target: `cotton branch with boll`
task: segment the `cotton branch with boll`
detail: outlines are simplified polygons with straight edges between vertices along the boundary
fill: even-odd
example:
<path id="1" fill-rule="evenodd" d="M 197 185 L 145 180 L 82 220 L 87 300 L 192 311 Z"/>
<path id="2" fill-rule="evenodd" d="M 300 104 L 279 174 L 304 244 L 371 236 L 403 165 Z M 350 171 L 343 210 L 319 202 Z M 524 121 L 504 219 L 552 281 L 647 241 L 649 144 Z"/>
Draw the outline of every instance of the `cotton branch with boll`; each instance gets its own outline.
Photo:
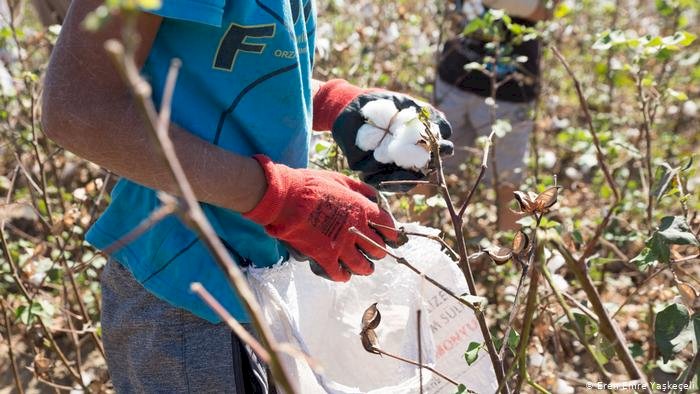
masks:
<path id="1" fill-rule="evenodd" d="M 431 138 L 427 134 L 426 128 L 420 119 L 418 112 L 415 107 L 409 107 L 401 110 L 397 109 L 393 101 L 388 99 L 377 99 L 369 102 L 362 107 L 361 112 L 366 121 L 359 129 L 356 138 L 355 144 L 364 151 L 373 151 L 373 156 L 378 162 L 386 164 L 393 163 L 404 169 L 427 172 L 431 156 L 430 142 Z M 430 122 L 430 134 L 437 140 L 441 139 L 438 124 Z"/>

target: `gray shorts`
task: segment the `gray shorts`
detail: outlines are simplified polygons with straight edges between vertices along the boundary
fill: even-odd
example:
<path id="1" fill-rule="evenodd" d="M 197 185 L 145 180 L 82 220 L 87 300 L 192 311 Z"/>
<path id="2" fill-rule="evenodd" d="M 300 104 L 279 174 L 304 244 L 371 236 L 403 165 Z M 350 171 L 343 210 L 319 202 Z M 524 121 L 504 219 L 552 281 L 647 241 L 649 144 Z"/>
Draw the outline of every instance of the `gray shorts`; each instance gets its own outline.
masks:
<path id="1" fill-rule="evenodd" d="M 491 129 L 491 121 L 490 108 L 485 102 L 484 97 L 462 90 L 438 78 L 435 85 L 437 107 L 444 112 L 453 129 L 453 134 L 450 139 L 455 145 L 455 156 L 445 159 L 445 172 L 458 174 L 464 171 L 459 168 L 467 159 L 465 147 L 473 147 L 477 137 L 490 135 Z M 529 149 L 529 140 L 534 124 L 529 114 L 533 103 L 516 103 L 497 100 L 496 118 L 509 121 L 512 127 L 511 131 L 503 137 L 495 140 L 494 145 L 497 153 L 495 157 L 499 180 L 511 183 L 516 186 L 522 182 L 524 161 Z M 492 177 L 490 168 L 486 173 L 486 182 Z"/>
<path id="2" fill-rule="evenodd" d="M 267 371 L 248 346 L 244 344 L 223 324 L 212 324 L 184 310 L 173 307 L 145 290 L 120 263 L 110 260 L 106 265 L 102 274 L 102 332 L 108 367 L 115 390 L 119 393 L 232 393 L 236 394 L 269 393 Z"/>

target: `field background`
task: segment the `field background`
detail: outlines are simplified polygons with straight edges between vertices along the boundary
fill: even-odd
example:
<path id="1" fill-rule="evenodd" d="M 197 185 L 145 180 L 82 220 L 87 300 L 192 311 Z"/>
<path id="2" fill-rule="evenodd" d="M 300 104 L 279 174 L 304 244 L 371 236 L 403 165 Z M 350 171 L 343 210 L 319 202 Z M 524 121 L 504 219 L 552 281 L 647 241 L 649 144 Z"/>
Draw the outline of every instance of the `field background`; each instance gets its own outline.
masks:
<path id="1" fill-rule="evenodd" d="M 606 308 L 623 332 L 635 361 L 654 382 L 682 382 L 697 351 L 700 324 L 694 330 L 685 324 L 689 315 L 699 316 L 692 289 L 700 289 L 697 236 L 700 231 L 700 112 L 700 50 L 697 42 L 699 2 L 690 0 L 630 0 L 596 1 L 562 1 L 552 21 L 537 28 L 545 39 L 542 91 L 533 113 L 537 120 L 522 190 L 541 192 L 557 179 L 562 188 L 558 204 L 542 223 L 542 230 L 559 236 L 569 252 L 579 256 L 593 239 L 586 263 Z M 110 391 L 110 385 L 100 348 L 100 290 L 98 278 L 106 258 L 84 242 L 83 234 L 109 202 L 109 190 L 117 177 L 61 149 L 43 136 L 39 119 L 42 76 L 60 27 L 42 25 L 30 1 L 4 0 L 0 5 L 0 143 L 0 219 L 2 255 L 0 259 L 0 393 L 17 393 L 16 378 L 27 392 Z M 316 76 L 320 79 L 342 77 L 364 86 L 377 86 L 408 93 L 431 100 L 437 50 L 441 42 L 456 33 L 451 25 L 454 15 L 445 3 L 420 0 L 319 0 L 318 11 Z M 547 283 L 540 283 L 539 300 L 527 352 L 530 377 L 544 389 L 560 393 L 585 392 L 585 382 L 601 380 L 593 357 L 585 350 Z M 588 311 L 589 300 L 559 251 L 546 247 L 543 257 L 597 358 L 617 383 L 630 379 Z M 486 312 L 495 337 L 503 336 L 521 270 L 512 262 L 498 267 L 485 258 L 472 263 L 480 294 L 488 298 Z M 483 183 L 468 210 L 464 233 L 471 251 L 511 243 L 513 232 L 497 232 L 493 188 Z M 390 197 L 396 217 L 444 229 L 448 244 L 455 238 L 441 199 L 426 190 Z M 600 169 L 596 150 L 572 80 L 549 46 L 557 46 L 579 80 L 607 163 L 622 197 L 599 237 L 594 232 L 608 212 L 613 192 Z M 671 245 L 665 257 L 633 259 L 644 251 L 646 240 L 666 215 L 686 218 L 688 245 Z M 456 200 L 465 197 L 479 172 L 480 149 L 463 150 L 465 171 L 447 176 Z M 345 164 L 328 140 L 315 142 L 313 163 L 343 171 Z M 683 334 L 665 363 L 669 331 Z M 524 318 L 516 312 L 514 327 L 518 331 Z M 661 310 L 672 311 L 658 322 L 655 318 Z M 523 391 L 536 390 L 525 384 Z"/>

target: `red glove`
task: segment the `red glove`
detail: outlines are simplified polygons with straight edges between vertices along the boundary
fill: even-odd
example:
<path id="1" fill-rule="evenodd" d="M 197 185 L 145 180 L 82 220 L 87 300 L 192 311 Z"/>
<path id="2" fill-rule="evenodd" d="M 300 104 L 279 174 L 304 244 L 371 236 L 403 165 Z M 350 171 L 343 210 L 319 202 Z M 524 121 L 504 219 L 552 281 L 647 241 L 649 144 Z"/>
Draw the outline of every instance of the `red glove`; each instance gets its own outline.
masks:
<path id="1" fill-rule="evenodd" d="M 313 130 L 322 131 L 332 130 L 332 126 L 340 114 L 353 100 L 361 95 L 380 90 L 376 89 L 364 89 L 351 84 L 344 80 L 340 79 L 333 79 L 324 83 L 313 98 Z"/>
<path id="2" fill-rule="evenodd" d="M 383 247 L 386 241 L 397 242 L 398 236 L 391 216 L 370 200 L 376 198 L 376 191 L 370 186 L 334 172 L 303 169 L 293 169 L 283 165 L 274 163 L 265 155 L 255 155 L 256 159 L 264 170 L 268 184 L 265 194 L 256 207 L 242 216 L 264 226 L 269 235 L 285 242 L 302 254 L 312 259 L 321 266 L 329 279 L 336 281 L 349 281 L 351 274 L 368 275 L 374 271 L 373 263 L 367 258 L 379 259 L 387 255 L 384 251 L 347 230 L 353 227 Z M 380 224 L 374 229 L 369 222 Z"/>

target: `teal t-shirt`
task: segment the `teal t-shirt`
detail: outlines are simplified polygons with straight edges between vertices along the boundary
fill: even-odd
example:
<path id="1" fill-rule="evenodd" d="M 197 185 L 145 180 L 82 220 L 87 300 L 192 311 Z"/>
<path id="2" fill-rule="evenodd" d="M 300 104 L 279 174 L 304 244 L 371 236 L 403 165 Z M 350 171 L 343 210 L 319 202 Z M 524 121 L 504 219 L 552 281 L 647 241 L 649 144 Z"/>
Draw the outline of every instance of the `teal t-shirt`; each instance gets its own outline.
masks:
<path id="1" fill-rule="evenodd" d="M 315 8 L 313 0 L 163 0 L 161 9 L 152 12 L 164 17 L 142 72 L 153 87 L 154 101 L 159 105 L 171 59 L 180 58 L 182 64 L 172 102 L 172 121 L 186 130 L 218 146 L 242 155 L 266 154 L 274 161 L 298 168 L 306 166 L 311 125 L 311 74 L 314 50 Z M 215 314 L 188 289 L 191 282 L 200 282 L 238 319 L 244 322 L 248 319 L 238 298 L 202 242 L 174 215 L 160 222 L 111 256 L 131 271 L 137 280 L 158 297 L 213 322 L 219 321 Z M 240 265 L 271 266 L 287 256 L 286 249 L 276 240 L 268 236 L 261 227 L 235 212 L 208 204 L 201 205 L 223 243 Z M 105 248 L 121 238 L 149 216 L 160 204 L 156 191 L 122 178 L 113 190 L 111 204 L 87 234 L 87 240 L 98 248 Z"/>

